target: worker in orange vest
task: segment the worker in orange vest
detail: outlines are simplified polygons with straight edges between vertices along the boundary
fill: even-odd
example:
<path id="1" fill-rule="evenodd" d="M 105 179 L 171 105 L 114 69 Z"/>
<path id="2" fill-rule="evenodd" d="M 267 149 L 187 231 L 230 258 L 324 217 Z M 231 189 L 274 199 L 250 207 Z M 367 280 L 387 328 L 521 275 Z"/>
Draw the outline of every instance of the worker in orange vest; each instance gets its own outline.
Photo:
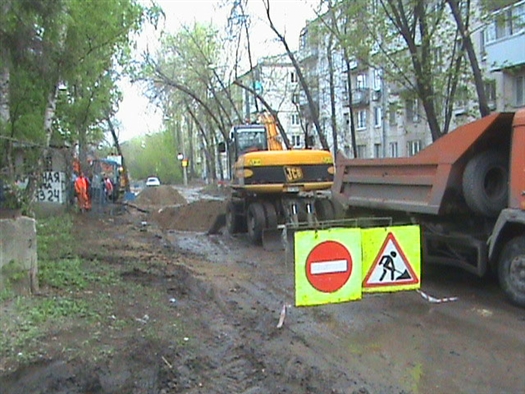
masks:
<path id="1" fill-rule="evenodd" d="M 81 172 L 75 181 L 75 190 L 77 197 L 78 205 L 82 213 L 91 209 L 91 201 L 89 195 L 89 191 L 90 183 L 87 177 Z"/>

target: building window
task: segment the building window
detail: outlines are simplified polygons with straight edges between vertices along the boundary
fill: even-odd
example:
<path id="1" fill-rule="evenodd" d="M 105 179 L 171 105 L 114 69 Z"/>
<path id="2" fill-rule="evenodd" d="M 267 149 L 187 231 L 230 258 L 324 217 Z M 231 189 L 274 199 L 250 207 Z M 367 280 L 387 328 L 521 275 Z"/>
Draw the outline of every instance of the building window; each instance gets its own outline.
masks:
<path id="1" fill-rule="evenodd" d="M 367 75 L 365 74 L 358 74 L 356 77 L 356 88 L 359 89 L 364 89 L 368 88 L 367 77 Z"/>
<path id="2" fill-rule="evenodd" d="M 374 157 L 377 158 L 381 158 L 382 156 L 382 148 L 381 144 L 374 144 Z"/>
<path id="3" fill-rule="evenodd" d="M 455 99 L 456 113 L 458 110 L 462 111 L 466 110 L 468 105 L 469 94 L 467 86 L 458 87 L 458 88 L 456 92 Z"/>
<path id="4" fill-rule="evenodd" d="M 496 40 L 514 35 L 520 34 L 525 27 L 525 3 L 518 4 L 519 5 L 502 10 L 495 13 L 492 22 L 487 27 L 484 32 L 484 42 L 489 43 Z"/>
<path id="5" fill-rule="evenodd" d="M 365 130 L 367 127 L 366 111 L 364 110 L 362 110 L 357 112 L 357 130 Z"/>
<path id="6" fill-rule="evenodd" d="M 373 82 L 373 89 L 376 91 L 380 91 L 382 86 L 382 70 L 378 69 L 374 69 L 373 72 L 374 77 Z"/>
<path id="7" fill-rule="evenodd" d="M 364 145 L 357 145 L 357 158 L 366 158 L 366 144 L 362 144 Z"/>
<path id="8" fill-rule="evenodd" d="M 394 158 L 397 157 L 398 157 L 398 143 L 396 142 L 390 142 L 389 145 L 390 157 Z"/>
<path id="9" fill-rule="evenodd" d="M 293 147 L 301 147 L 301 136 L 299 135 L 292 135 L 291 138 L 291 142 Z"/>
<path id="10" fill-rule="evenodd" d="M 496 81 L 494 80 L 485 80 L 484 84 L 485 92 L 487 100 L 489 106 L 492 110 L 496 109 Z"/>
<path id="11" fill-rule="evenodd" d="M 297 114 L 292 114 L 291 117 L 291 122 L 292 126 L 296 126 L 300 124 L 299 119 L 299 115 Z"/>
<path id="12" fill-rule="evenodd" d="M 392 126 L 397 126 L 397 108 L 396 104 L 390 104 L 389 107 L 389 125 Z"/>
<path id="13" fill-rule="evenodd" d="M 408 99 L 406 102 L 406 107 L 407 119 L 410 120 L 415 123 L 419 121 L 419 105 L 418 100 L 419 99 L 416 98 L 412 99 Z"/>
<path id="14" fill-rule="evenodd" d="M 525 105 L 525 97 L 524 93 L 525 89 L 525 77 L 523 76 L 518 76 L 516 79 L 515 93 L 515 97 L 516 101 L 515 102 L 516 106 L 521 106 Z"/>
<path id="15" fill-rule="evenodd" d="M 300 94 L 298 93 L 293 93 L 292 96 L 292 103 L 295 104 L 299 104 L 300 102 Z"/>
<path id="16" fill-rule="evenodd" d="M 342 92 L 342 98 L 346 105 L 346 101 L 347 103 L 349 99 L 348 90 L 348 79 L 346 78 L 343 79 Z"/>
<path id="17" fill-rule="evenodd" d="M 291 71 L 290 74 L 290 79 L 291 83 L 296 83 L 298 82 L 297 73 L 296 75 L 295 71 Z"/>
<path id="18" fill-rule="evenodd" d="M 407 150 L 408 156 L 413 156 L 418 153 L 421 149 L 421 140 L 414 140 L 412 141 L 408 141 L 407 146 Z"/>
<path id="19" fill-rule="evenodd" d="M 442 64 L 442 52 L 440 47 L 437 47 L 433 49 L 433 63 L 436 67 L 440 67 Z"/>
<path id="20" fill-rule="evenodd" d="M 343 115 L 344 119 L 344 123 L 347 127 L 350 123 L 350 118 L 349 113 L 345 113 Z"/>
<path id="21" fill-rule="evenodd" d="M 381 107 L 374 107 L 374 127 L 378 128 L 381 127 L 382 117 L 382 111 Z"/>

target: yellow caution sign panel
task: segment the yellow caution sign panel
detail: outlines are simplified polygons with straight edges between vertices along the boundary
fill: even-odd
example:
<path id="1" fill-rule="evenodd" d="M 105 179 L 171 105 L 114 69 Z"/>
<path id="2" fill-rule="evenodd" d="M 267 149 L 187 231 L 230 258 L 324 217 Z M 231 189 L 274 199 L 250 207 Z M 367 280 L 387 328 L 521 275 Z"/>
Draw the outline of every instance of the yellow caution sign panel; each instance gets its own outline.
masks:
<path id="1" fill-rule="evenodd" d="M 353 228 L 334 228 L 325 230 L 296 232 L 294 236 L 295 276 L 295 306 L 305 306 L 337 303 L 360 299 L 362 295 L 361 284 L 362 275 L 361 254 L 361 230 Z"/>
<path id="2" fill-rule="evenodd" d="M 420 289 L 421 260 L 420 231 L 419 226 L 411 225 L 409 226 L 398 226 L 366 229 L 362 229 L 363 273 L 362 282 L 363 292 L 391 292 L 405 290 Z"/>

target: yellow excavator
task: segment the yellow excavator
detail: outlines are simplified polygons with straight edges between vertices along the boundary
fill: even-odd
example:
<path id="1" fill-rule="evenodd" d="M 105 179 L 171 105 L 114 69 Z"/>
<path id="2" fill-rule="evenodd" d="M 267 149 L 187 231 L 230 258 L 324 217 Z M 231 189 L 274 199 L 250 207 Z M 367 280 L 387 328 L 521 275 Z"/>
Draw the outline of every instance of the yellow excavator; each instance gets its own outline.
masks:
<path id="1" fill-rule="evenodd" d="M 298 227 L 305 226 L 314 226 L 317 221 L 333 220 L 335 216 L 335 208 L 326 191 L 331 188 L 335 170 L 332 156 L 329 151 L 313 149 L 285 149 L 281 140 L 274 117 L 269 114 L 261 114 L 258 123 L 232 126 L 228 142 L 220 144 L 219 151 L 228 153 L 231 171 L 231 195 L 227 204 L 225 219 L 227 229 L 232 234 L 246 232 L 252 243 L 257 244 L 263 243 L 266 248 L 273 248 L 274 240 L 279 228 L 286 226 Z"/>

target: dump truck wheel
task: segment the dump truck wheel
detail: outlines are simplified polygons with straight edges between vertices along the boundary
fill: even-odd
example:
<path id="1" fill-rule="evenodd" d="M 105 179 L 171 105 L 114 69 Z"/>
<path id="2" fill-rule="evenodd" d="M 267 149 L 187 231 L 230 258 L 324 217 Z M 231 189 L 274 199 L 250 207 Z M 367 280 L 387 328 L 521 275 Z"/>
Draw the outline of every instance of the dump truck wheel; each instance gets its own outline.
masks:
<path id="1" fill-rule="evenodd" d="M 243 231 L 243 219 L 241 215 L 237 215 L 234 204 L 232 202 L 228 202 L 226 209 L 226 216 L 225 220 L 227 229 L 230 234 L 235 234 Z"/>
<path id="2" fill-rule="evenodd" d="M 463 175 L 463 192 L 466 202 L 470 209 L 479 214 L 490 217 L 495 217 L 507 206 L 508 194 L 508 164 L 504 155 L 496 151 L 486 151 L 475 156 L 468 162 Z"/>
<path id="3" fill-rule="evenodd" d="M 327 199 L 320 199 L 315 202 L 315 207 L 317 215 L 318 220 L 334 220 L 335 218 L 335 210 L 331 200 Z"/>
<path id="4" fill-rule="evenodd" d="M 273 229 L 277 227 L 277 215 L 276 210 L 273 204 L 269 202 L 262 202 L 263 205 L 265 213 L 265 220 L 266 228 L 271 229 Z"/>
<path id="5" fill-rule="evenodd" d="M 498 275 L 501 288 L 505 293 L 511 302 L 521 307 L 525 307 L 525 236 L 519 236 L 508 242 L 504 248 L 500 257 L 498 269 Z"/>
<path id="6" fill-rule="evenodd" d="M 252 243 L 257 244 L 261 244 L 262 240 L 262 235 L 263 231 L 266 226 L 265 217 L 265 212 L 262 203 L 253 203 L 249 205 L 247 213 L 247 227 L 248 235 Z"/>

